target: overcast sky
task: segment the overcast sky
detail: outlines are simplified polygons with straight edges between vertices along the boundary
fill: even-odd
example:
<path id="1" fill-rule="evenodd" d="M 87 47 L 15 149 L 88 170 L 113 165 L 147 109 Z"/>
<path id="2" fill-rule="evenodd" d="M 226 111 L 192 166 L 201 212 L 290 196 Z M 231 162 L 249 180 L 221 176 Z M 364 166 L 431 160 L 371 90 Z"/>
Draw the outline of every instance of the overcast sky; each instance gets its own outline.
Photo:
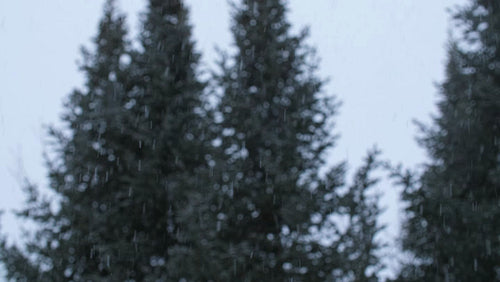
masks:
<path id="1" fill-rule="evenodd" d="M 337 133 L 341 133 L 341 138 L 329 158 L 330 162 L 347 160 L 351 169 L 359 165 L 366 151 L 376 143 L 383 152 L 383 157 L 412 167 L 426 160 L 425 151 L 418 147 L 414 139 L 418 129 L 411 123 L 413 119 L 429 122 L 431 113 L 435 113 L 437 94 L 436 82 L 442 81 L 450 21 L 447 9 L 466 2 L 462 0 L 291 0 L 289 17 L 295 31 L 310 25 L 311 36 L 307 42 L 316 47 L 321 60 L 319 76 L 331 79 L 324 92 L 336 95 L 343 103 L 337 118 Z M 27 176 L 34 182 L 46 187 L 47 181 L 42 155 L 47 139 L 43 125 L 58 124 L 63 102 L 72 89 L 83 86 L 83 75 L 78 70 L 76 61 L 81 58 L 79 51 L 80 45 L 91 46 L 90 40 L 96 33 L 104 1 L 90 0 L 18 0 L 14 1 L 0 0 L 0 209 L 7 211 L 20 206 L 23 200 L 20 184 L 21 176 Z M 206 69 L 213 66 L 216 59 L 215 45 L 226 51 L 232 45 L 228 0 L 190 0 L 191 18 L 198 50 L 203 54 L 202 68 Z M 390 225 L 383 237 L 394 237 L 398 231 L 400 219 L 397 190 L 384 183 L 383 187 L 385 194 L 382 204 L 389 207 L 382 220 Z M 119 6 L 128 16 L 128 25 L 134 38 L 138 26 L 137 13 L 143 9 L 144 1 L 134 0 L 118 0 Z M 2 228 L 14 237 L 20 235 L 18 223 L 8 213 L 2 217 Z"/>

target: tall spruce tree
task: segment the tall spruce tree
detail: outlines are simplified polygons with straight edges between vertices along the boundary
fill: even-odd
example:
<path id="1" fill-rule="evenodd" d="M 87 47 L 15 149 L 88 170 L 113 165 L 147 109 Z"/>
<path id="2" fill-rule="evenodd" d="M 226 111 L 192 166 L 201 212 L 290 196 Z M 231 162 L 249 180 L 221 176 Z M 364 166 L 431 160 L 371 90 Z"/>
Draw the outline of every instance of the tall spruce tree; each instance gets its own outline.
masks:
<path id="1" fill-rule="evenodd" d="M 311 230 L 326 221 L 330 203 L 324 196 L 336 187 L 342 174 L 342 169 L 336 170 L 337 175 L 331 175 L 331 185 L 321 185 L 317 173 L 322 163 L 322 153 L 334 143 L 331 135 L 330 118 L 336 110 L 336 105 L 332 100 L 320 97 L 323 81 L 315 76 L 316 66 L 312 50 L 303 44 L 308 32 L 296 36 L 290 34 L 290 26 L 286 18 L 286 4 L 280 0 L 245 0 L 234 8 L 232 32 L 237 50 L 230 63 L 222 62 L 222 74 L 217 78 L 223 94 L 218 107 L 221 137 L 213 143 L 220 147 L 216 176 L 220 177 L 213 189 L 218 196 L 211 208 L 217 232 L 212 245 L 215 263 L 221 268 L 216 280 L 229 281 L 289 281 L 310 281 L 325 280 L 337 262 L 323 253 L 323 246 L 311 238 Z M 321 264 L 326 260 L 331 264 Z"/>
<path id="2" fill-rule="evenodd" d="M 194 49 L 194 44 L 191 38 L 191 27 L 188 22 L 188 11 L 181 0 L 150 0 L 143 21 L 143 26 L 140 41 L 143 50 L 133 55 L 132 66 L 133 86 L 130 96 L 132 103 L 130 110 L 134 113 L 135 125 L 134 129 L 135 139 L 142 146 L 136 157 L 140 166 L 138 175 L 133 181 L 133 197 L 137 201 L 136 210 L 133 214 L 137 216 L 137 240 L 142 247 L 138 248 L 145 265 L 152 262 L 152 274 L 143 278 L 150 280 L 158 279 L 179 280 L 185 273 L 182 264 L 188 263 L 180 259 L 191 246 L 197 238 L 189 237 L 185 230 L 197 220 L 198 216 L 188 205 L 192 196 L 201 184 L 198 180 L 206 171 L 205 162 L 209 158 L 208 143 L 210 118 L 207 114 L 202 98 L 204 86 L 197 78 L 197 68 L 199 56 Z"/>
<path id="3" fill-rule="evenodd" d="M 455 14 L 463 32 L 463 38 L 451 44 L 448 53 L 447 77 L 441 88 L 441 100 L 438 105 L 439 113 L 434 120 L 434 127 L 424 129 L 424 136 L 419 142 L 427 149 L 432 160 L 419 178 L 404 177 L 406 188 L 402 196 L 409 204 L 406 210 L 407 218 L 404 227 L 403 248 L 411 254 L 414 259 L 403 268 L 399 279 L 406 281 L 500 281 L 500 211 L 499 207 L 500 171 L 500 68 L 500 1 L 475 0 Z"/>
<path id="4" fill-rule="evenodd" d="M 56 158 L 49 163 L 51 187 L 60 198 L 60 207 L 55 213 L 47 200 L 40 198 L 35 187 L 29 186 L 29 204 L 21 214 L 40 223 L 40 228 L 33 240 L 21 250 L 7 246 L 3 239 L 0 257 L 7 267 L 8 278 L 31 281 L 144 280 L 178 280 L 170 258 L 171 249 L 189 245 L 183 234 L 183 225 L 192 218 L 176 216 L 178 209 L 183 206 L 190 191 L 196 188 L 196 172 L 203 169 L 206 157 L 203 151 L 205 123 L 201 120 L 204 110 L 201 98 L 203 86 L 196 78 L 196 67 L 199 56 L 194 52 L 187 20 L 187 12 L 181 1 L 172 0 L 151 1 L 148 5 L 141 36 L 142 50 L 132 52 L 125 40 L 124 17 L 115 14 L 113 0 L 107 3 L 95 42 L 95 53 L 85 52 L 84 70 L 87 81 L 85 91 L 76 91 L 71 95 L 64 120 L 68 126 L 69 133 L 52 129 L 51 134 L 55 138 Z"/>
<path id="5" fill-rule="evenodd" d="M 125 268 L 132 265 L 126 262 L 127 258 L 121 251 L 129 248 L 130 243 L 124 240 L 121 221 L 126 218 L 120 198 L 127 198 L 127 188 L 123 184 L 128 174 L 120 162 L 128 157 L 129 151 L 125 148 L 127 139 L 121 134 L 125 88 L 126 67 L 123 63 L 123 56 L 126 56 L 128 45 L 125 39 L 124 17 L 115 12 L 113 1 L 108 1 L 105 7 L 104 16 L 99 25 L 98 34 L 94 40 L 95 52 L 84 51 L 84 62 L 82 69 L 86 78 L 85 90 L 75 90 L 70 96 L 66 106 L 67 110 L 63 118 L 67 126 L 64 130 L 51 129 L 49 133 L 52 138 L 56 155 L 55 159 L 48 161 L 50 188 L 56 194 L 59 205 L 58 209 L 53 209 L 49 200 L 41 195 L 35 186 L 27 184 L 28 199 L 26 208 L 18 214 L 39 224 L 34 237 L 21 248 L 9 247 L 3 242 L 0 257 L 7 270 L 7 278 L 23 281 L 46 281 L 93 280 L 113 275 L 115 263 Z"/>

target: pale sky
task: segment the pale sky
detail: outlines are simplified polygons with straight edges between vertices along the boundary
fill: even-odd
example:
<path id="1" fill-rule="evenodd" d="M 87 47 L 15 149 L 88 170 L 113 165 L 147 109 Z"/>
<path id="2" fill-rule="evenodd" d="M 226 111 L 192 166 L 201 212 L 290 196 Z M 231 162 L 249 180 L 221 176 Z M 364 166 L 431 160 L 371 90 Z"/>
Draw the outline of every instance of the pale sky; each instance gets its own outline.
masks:
<path id="1" fill-rule="evenodd" d="M 319 76 L 331 79 L 325 88 L 325 93 L 336 95 L 343 103 L 336 120 L 337 124 L 336 133 L 340 133 L 341 137 L 328 159 L 330 163 L 347 160 L 352 170 L 359 165 L 366 151 L 375 144 L 382 150 L 384 159 L 414 167 L 426 160 L 425 151 L 418 147 L 414 138 L 418 132 L 411 120 L 430 122 L 430 113 L 436 113 L 437 89 L 434 83 L 442 81 L 443 77 L 449 28 L 453 27 L 446 9 L 467 1 L 461 0 L 291 0 L 289 17 L 295 32 L 308 24 L 312 33 L 307 42 L 317 48 L 317 55 L 321 59 Z M 19 225 L 9 211 L 20 206 L 24 199 L 20 187 L 20 176 L 27 176 L 42 187 L 48 185 L 42 155 L 47 140 L 44 125 L 58 124 L 63 102 L 72 89 L 83 86 L 83 75 L 78 70 L 76 62 L 81 59 L 79 49 L 81 45 L 90 46 L 90 38 L 97 33 L 97 24 L 102 14 L 103 0 L 18 0 L 14 1 L 0 0 L 0 180 L 0 209 L 7 211 L 2 218 L 1 231 L 7 231 L 13 239 L 20 235 Z M 232 44 L 228 0 L 188 0 L 197 48 L 202 54 L 202 69 L 212 68 L 217 57 L 214 46 L 227 50 Z M 384 182 L 379 187 L 385 194 L 380 204 L 388 208 L 381 220 L 389 226 L 381 237 L 394 238 L 398 233 L 401 216 L 397 189 Z M 143 8 L 145 1 L 133 0 L 118 0 L 121 10 L 127 13 L 131 37 L 135 37 L 138 25 L 137 15 Z"/>

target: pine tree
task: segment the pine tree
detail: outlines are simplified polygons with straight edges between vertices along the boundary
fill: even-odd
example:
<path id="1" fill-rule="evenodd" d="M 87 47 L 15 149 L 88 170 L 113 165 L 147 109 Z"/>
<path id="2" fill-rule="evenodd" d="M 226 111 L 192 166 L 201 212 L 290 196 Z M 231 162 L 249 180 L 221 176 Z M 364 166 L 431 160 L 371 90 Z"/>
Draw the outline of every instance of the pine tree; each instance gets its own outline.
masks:
<path id="1" fill-rule="evenodd" d="M 150 0 L 143 21 L 143 26 L 140 41 L 143 51 L 134 54 L 132 67 L 134 84 L 129 98 L 134 102 L 130 109 L 134 114 L 134 128 L 135 140 L 142 146 L 136 157 L 140 165 L 138 176 L 133 180 L 134 198 L 137 202 L 135 214 L 138 227 L 136 240 L 142 244 L 138 249 L 144 265 L 152 264 L 152 274 L 143 278 L 150 280 L 157 279 L 178 280 L 184 276 L 188 257 L 184 256 L 196 239 L 195 234 L 188 234 L 187 230 L 197 219 L 199 215 L 193 211 L 189 203 L 203 182 L 198 179 L 207 173 L 206 161 L 210 159 L 209 149 L 210 118 L 202 98 L 204 86 L 197 78 L 197 67 L 199 56 L 194 50 L 194 44 L 191 38 L 191 28 L 188 22 L 188 11 L 181 0 Z"/>
<path id="2" fill-rule="evenodd" d="M 62 119 L 68 127 L 62 130 L 52 128 L 49 133 L 52 138 L 56 157 L 48 160 L 50 188 L 57 195 L 58 205 L 57 209 L 51 208 L 51 201 L 41 195 L 35 185 L 27 184 L 28 199 L 26 208 L 18 214 L 38 223 L 39 227 L 33 238 L 20 249 L 3 244 L 0 258 L 6 266 L 8 278 L 24 281 L 60 281 L 89 279 L 94 280 L 100 277 L 108 277 L 114 273 L 112 265 L 132 266 L 121 251 L 128 248 L 129 242 L 123 240 L 120 218 L 112 215 L 120 215 L 126 217 L 119 199 L 127 197 L 127 189 L 123 184 L 128 176 L 127 171 L 120 164 L 120 159 L 127 159 L 129 152 L 124 148 L 127 142 L 121 133 L 125 88 L 126 66 L 123 59 L 127 54 L 128 44 L 125 39 L 124 17 L 115 12 L 113 1 L 108 1 L 105 7 L 104 16 L 99 25 L 99 31 L 94 41 L 96 49 L 94 53 L 83 51 L 85 61 L 82 68 L 87 80 L 84 90 L 75 90 L 70 96 L 66 106 L 67 111 Z"/>
<path id="3" fill-rule="evenodd" d="M 337 215 L 348 217 L 348 224 L 346 230 L 340 234 L 340 237 L 334 244 L 340 255 L 344 260 L 341 266 L 341 271 L 334 279 L 344 281 L 379 281 L 378 275 L 380 270 L 384 267 L 379 258 L 379 252 L 384 246 L 376 237 L 384 227 L 379 225 L 378 218 L 382 211 L 379 207 L 378 203 L 379 199 L 379 194 L 372 190 L 379 180 L 371 177 L 371 174 L 383 164 L 376 159 L 380 152 L 375 149 L 369 152 L 365 160 L 365 164 L 357 170 L 352 184 L 345 195 L 340 196 Z"/>
<path id="4" fill-rule="evenodd" d="M 237 50 L 230 63 L 225 60 L 221 63 L 222 73 L 217 80 L 223 93 L 218 109 L 219 116 L 216 120 L 220 126 L 220 138 L 213 142 L 219 149 L 215 178 L 219 177 L 214 186 L 215 196 L 210 210 L 217 232 L 210 250 L 213 254 L 214 265 L 218 265 L 221 270 L 217 275 L 217 280 L 230 281 L 284 281 L 290 279 L 305 281 L 325 280 L 335 262 L 318 269 L 322 261 L 332 259 L 324 256 L 322 245 L 311 239 L 310 229 L 321 226 L 331 209 L 324 195 L 334 189 L 338 182 L 331 182 L 332 186 L 319 185 L 318 170 L 322 163 L 322 153 L 334 143 L 331 135 L 330 118 L 336 110 L 336 104 L 330 99 L 321 97 L 323 81 L 315 76 L 316 66 L 312 50 L 305 45 L 306 31 L 296 36 L 290 34 L 290 25 L 286 19 L 286 5 L 280 0 L 245 0 L 235 8 L 232 30 Z M 341 178 L 338 174 L 330 178 Z"/>
<path id="5" fill-rule="evenodd" d="M 206 128 L 204 104 L 201 97 L 204 85 L 195 78 L 198 58 L 190 38 L 190 27 L 187 23 L 187 11 L 179 0 L 151 1 L 148 5 L 140 40 L 143 50 L 131 51 L 125 39 L 124 17 L 116 14 L 112 0 L 108 2 L 95 42 L 96 50 L 94 54 L 86 51 L 84 70 L 87 81 L 85 91 L 76 91 L 71 95 L 64 120 L 68 126 L 67 130 L 52 130 L 57 155 L 49 164 L 51 187 L 60 199 L 60 208 L 54 212 L 49 201 L 39 197 L 36 187 L 28 186 L 29 201 L 23 215 L 40 223 L 40 230 L 23 251 L 6 245 L 3 240 L 1 259 L 7 266 L 9 278 L 32 281 L 137 280 L 176 280 L 178 275 L 170 257 L 182 246 L 190 247 L 182 228 L 193 218 L 178 215 L 180 209 L 189 209 L 185 205 L 190 192 L 197 187 L 197 173 L 204 170 L 206 155 L 204 149 L 206 139 L 203 132 Z"/>
<path id="6" fill-rule="evenodd" d="M 404 227 L 403 247 L 413 258 L 401 272 L 400 279 L 406 281 L 494 281 L 500 279 L 500 242 L 497 237 L 500 232 L 500 215 L 498 190 L 500 186 L 499 171 L 500 141 L 500 73 L 498 68 L 500 56 L 499 44 L 500 32 L 500 2 L 477 0 L 455 13 L 463 31 L 463 38 L 449 45 L 446 81 L 441 86 L 441 100 L 438 105 L 439 114 L 434 120 L 434 127 L 424 129 L 424 136 L 420 141 L 429 153 L 431 160 L 420 177 L 412 179 L 409 174 L 403 179 L 406 187 L 402 197 L 408 202 L 407 217 Z"/>

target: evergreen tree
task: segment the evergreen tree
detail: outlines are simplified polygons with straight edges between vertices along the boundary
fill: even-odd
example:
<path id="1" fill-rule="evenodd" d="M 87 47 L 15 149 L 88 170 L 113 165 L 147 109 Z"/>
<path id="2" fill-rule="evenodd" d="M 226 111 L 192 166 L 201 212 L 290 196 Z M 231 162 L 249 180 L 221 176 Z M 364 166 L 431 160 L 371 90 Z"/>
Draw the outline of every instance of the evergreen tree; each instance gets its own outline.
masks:
<path id="1" fill-rule="evenodd" d="M 303 42 L 307 35 L 306 31 L 297 36 L 290 34 L 290 25 L 286 19 L 286 4 L 279 0 L 245 0 L 235 8 L 232 30 L 237 50 L 230 63 L 222 62 L 222 74 L 217 78 L 223 94 L 218 107 L 220 131 L 220 138 L 214 141 L 219 150 L 215 177 L 219 177 L 214 186 L 215 196 L 210 207 L 211 217 L 217 231 L 212 240 L 210 251 L 213 256 L 213 264 L 220 269 L 216 280 L 229 281 L 283 281 L 291 279 L 298 281 L 324 280 L 334 267 L 333 254 L 313 239 L 310 230 L 319 229 L 332 210 L 331 201 L 323 197 L 335 189 L 343 171 L 339 169 L 329 177 L 336 180 L 327 185 L 322 185 L 317 173 L 322 163 L 322 153 L 334 143 L 331 135 L 330 118 L 336 110 L 336 104 L 320 95 L 323 82 L 315 76 L 316 65 L 312 51 Z M 321 264 L 329 260 L 331 264 Z"/>
<path id="2" fill-rule="evenodd" d="M 134 128 L 135 140 L 142 146 L 136 157 L 140 165 L 138 176 L 134 180 L 134 198 L 137 202 L 135 211 L 137 227 L 137 241 L 143 244 L 138 249 L 144 265 L 152 264 L 152 274 L 143 278 L 150 280 L 157 279 L 178 280 L 184 276 L 188 257 L 184 255 L 195 242 L 196 237 L 190 237 L 186 231 L 197 219 L 199 215 L 193 212 L 189 203 L 201 184 L 201 179 L 207 172 L 205 164 L 210 158 L 209 150 L 210 117 L 202 100 L 204 85 L 197 78 L 197 67 L 199 56 L 194 50 L 194 44 L 191 38 L 191 27 L 188 23 L 188 11 L 181 0 L 150 0 L 143 21 L 143 27 L 140 39 L 143 51 L 133 54 L 132 70 L 134 84 L 129 96 L 133 102 L 130 109 L 134 114 Z"/>
<path id="3" fill-rule="evenodd" d="M 196 80 L 196 66 L 199 57 L 193 50 L 186 10 L 180 1 L 172 0 L 157 1 L 151 0 L 148 5 L 140 40 L 143 48 L 139 51 L 131 51 L 125 39 L 124 18 L 116 14 L 112 1 L 108 1 L 95 43 L 96 53 L 85 52 L 84 70 L 87 80 L 85 91 L 76 91 L 71 95 L 64 120 L 68 124 L 69 134 L 52 129 L 57 155 L 49 164 L 51 187 L 60 198 L 60 208 L 54 212 L 48 200 L 39 197 L 36 187 L 28 186 L 29 201 L 23 215 L 40 223 L 40 228 L 33 241 L 26 245 L 24 251 L 7 246 L 3 240 L 1 258 L 7 267 L 9 278 L 32 281 L 137 280 L 176 280 L 175 266 L 171 262 L 170 253 L 182 246 L 190 246 L 183 234 L 183 226 L 190 218 L 177 216 L 178 209 L 183 208 L 190 191 L 196 188 L 196 177 L 198 170 L 203 171 L 206 156 L 203 151 L 205 140 L 202 129 L 206 123 L 201 119 L 205 112 L 201 97 L 204 85 Z"/>
<path id="4" fill-rule="evenodd" d="M 404 227 L 403 248 L 414 258 L 401 270 L 400 281 L 494 281 L 500 279 L 500 242 L 497 237 L 500 232 L 500 215 L 498 191 L 500 187 L 499 169 L 500 143 L 500 73 L 499 69 L 500 5 L 498 1 L 475 0 L 455 14 L 461 25 L 465 37 L 450 45 L 448 53 L 447 77 L 441 88 L 441 100 L 438 105 L 439 115 L 435 118 L 433 127 L 424 129 L 424 137 L 419 141 L 427 150 L 432 160 L 418 179 L 408 174 L 402 179 L 406 187 L 402 197 L 408 202 L 407 217 Z"/>
<path id="5" fill-rule="evenodd" d="M 83 51 L 85 61 L 82 67 L 87 80 L 84 91 L 76 90 L 70 95 L 63 119 L 67 126 L 65 130 L 50 129 L 50 134 L 57 157 L 48 161 L 50 188 L 58 195 L 59 205 L 57 209 L 52 208 L 49 199 L 42 197 L 35 186 L 27 184 L 28 199 L 26 208 L 18 214 L 38 223 L 39 227 L 34 237 L 20 250 L 15 247 L 7 247 L 4 241 L 0 258 L 6 266 L 8 278 L 24 281 L 44 281 L 93 280 L 114 274 L 114 264 L 124 267 L 132 267 L 122 250 L 128 249 L 130 244 L 122 235 L 123 230 L 120 220 L 126 218 L 123 205 L 119 200 L 127 198 L 128 190 L 125 184 L 128 172 L 120 163 L 129 157 L 129 151 L 125 149 L 126 141 L 121 132 L 125 93 L 124 80 L 126 76 L 126 67 L 123 63 L 123 59 L 127 52 L 128 45 L 125 39 L 124 17 L 116 14 L 113 1 L 108 1 L 105 7 L 104 16 L 99 25 L 99 32 L 94 40 L 95 52 Z"/>
<path id="6" fill-rule="evenodd" d="M 378 256 L 380 250 L 385 246 L 376 239 L 376 235 L 384 228 L 378 224 L 379 215 L 382 211 L 378 205 L 379 195 L 372 190 L 379 180 L 371 177 L 371 173 L 383 164 L 376 159 L 380 152 L 377 150 L 372 150 L 368 154 L 365 160 L 365 164 L 357 170 L 352 184 L 348 189 L 346 194 L 340 197 L 338 212 L 337 214 L 348 218 L 348 224 L 346 230 L 340 234 L 340 238 L 334 244 L 341 256 L 344 260 L 341 266 L 341 271 L 335 279 L 345 281 L 379 281 L 379 271 L 384 268 Z"/>

